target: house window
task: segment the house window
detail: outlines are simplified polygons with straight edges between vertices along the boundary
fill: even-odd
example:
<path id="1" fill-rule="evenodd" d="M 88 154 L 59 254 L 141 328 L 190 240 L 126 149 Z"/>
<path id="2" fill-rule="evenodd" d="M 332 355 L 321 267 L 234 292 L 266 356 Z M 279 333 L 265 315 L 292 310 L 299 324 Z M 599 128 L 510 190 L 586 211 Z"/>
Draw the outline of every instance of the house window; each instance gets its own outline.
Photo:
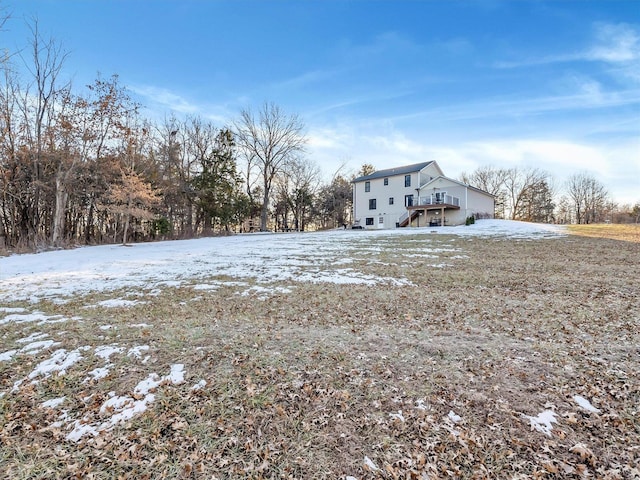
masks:
<path id="1" fill-rule="evenodd" d="M 405 175 L 405 187 L 410 187 L 411 185 L 411 175 Z"/>
<path id="2" fill-rule="evenodd" d="M 366 181 L 365 184 L 365 192 L 370 192 L 370 181 Z"/>
<path id="3" fill-rule="evenodd" d="M 414 205 L 413 204 L 414 197 L 411 193 L 411 195 L 405 195 L 405 205 L 406 207 L 410 207 Z"/>
<path id="4" fill-rule="evenodd" d="M 384 217 L 380 216 L 378 220 L 378 224 L 381 225 L 385 224 L 384 223 Z"/>
<path id="5" fill-rule="evenodd" d="M 388 186 L 389 180 L 388 178 L 384 178 L 384 186 Z"/>
<path id="6" fill-rule="evenodd" d="M 369 199 L 369 209 L 371 210 L 375 210 L 377 207 L 376 202 L 377 204 L 376 199 Z"/>
<path id="7" fill-rule="evenodd" d="M 394 205 L 394 197 L 389 197 L 389 205 Z"/>
<path id="8" fill-rule="evenodd" d="M 373 226 L 374 224 L 374 218 L 372 217 L 367 217 L 365 222 L 367 226 Z"/>

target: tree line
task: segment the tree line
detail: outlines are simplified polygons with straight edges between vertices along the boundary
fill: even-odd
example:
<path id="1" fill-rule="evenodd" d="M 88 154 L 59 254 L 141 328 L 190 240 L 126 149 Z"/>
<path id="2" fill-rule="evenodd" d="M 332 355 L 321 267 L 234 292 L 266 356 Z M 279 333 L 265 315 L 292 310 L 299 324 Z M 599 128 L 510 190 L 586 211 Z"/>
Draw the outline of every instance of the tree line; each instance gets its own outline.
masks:
<path id="1" fill-rule="evenodd" d="M 304 124 L 298 116 L 285 114 L 278 106 L 266 103 L 255 113 L 247 109 L 231 125 L 219 127 L 197 116 L 179 120 L 173 117 L 158 123 L 143 117 L 142 108 L 120 83 L 117 75 L 107 78 L 100 77 L 80 91 L 60 78 L 67 54 L 55 40 L 42 38 L 36 21 L 32 23 L 29 46 L 17 53 L 4 52 L 0 62 L 0 248 L 32 249 L 162 238 L 185 238 L 217 232 L 277 229 L 298 230 L 333 227 L 348 222 L 351 208 L 350 179 L 337 172 L 329 182 L 321 182 L 319 168 L 305 156 Z"/>
<path id="2" fill-rule="evenodd" d="M 484 165 L 471 173 L 462 173 L 459 180 L 490 193 L 496 197 L 496 217 L 535 222 L 550 223 L 576 223 L 581 224 L 609 222 L 614 223 L 637 223 L 640 218 L 640 202 L 633 205 L 619 205 L 614 202 L 604 185 L 594 176 L 587 172 L 578 172 L 573 174 L 560 186 L 556 185 L 550 174 L 538 168 L 498 168 Z"/>

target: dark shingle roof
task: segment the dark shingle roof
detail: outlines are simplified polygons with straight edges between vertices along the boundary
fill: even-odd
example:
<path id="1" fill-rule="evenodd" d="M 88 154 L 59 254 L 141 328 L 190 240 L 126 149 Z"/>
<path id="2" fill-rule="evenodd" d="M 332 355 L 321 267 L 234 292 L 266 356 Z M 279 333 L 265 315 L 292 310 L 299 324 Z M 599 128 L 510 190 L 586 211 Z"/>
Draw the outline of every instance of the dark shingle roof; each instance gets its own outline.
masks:
<path id="1" fill-rule="evenodd" d="M 352 180 L 352 183 L 398 175 L 404 175 L 422 170 L 424 168 L 434 161 L 424 162 L 415 164 L 377 171 L 369 175 L 359 177 Z"/>

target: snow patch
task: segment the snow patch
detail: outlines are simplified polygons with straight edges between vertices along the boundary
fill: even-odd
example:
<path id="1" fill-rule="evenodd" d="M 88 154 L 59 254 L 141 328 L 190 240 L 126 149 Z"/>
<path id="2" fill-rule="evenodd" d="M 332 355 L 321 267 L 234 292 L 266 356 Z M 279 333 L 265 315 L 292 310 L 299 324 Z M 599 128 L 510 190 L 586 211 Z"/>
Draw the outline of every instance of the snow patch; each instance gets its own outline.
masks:
<path id="1" fill-rule="evenodd" d="M 38 322 L 39 325 L 63 322 L 69 320 L 61 315 L 46 315 L 43 313 L 38 311 L 30 313 L 15 313 L 5 316 L 0 322 L 0 326 L 11 322 L 16 324 Z"/>
<path id="2" fill-rule="evenodd" d="M 27 377 L 32 380 L 40 376 L 46 378 L 57 372 L 60 375 L 64 375 L 68 369 L 82 359 L 81 351 L 89 349 L 91 347 L 81 347 L 81 348 L 70 351 L 63 349 L 56 350 L 49 359 L 47 359 L 38 364 L 34 370 Z"/>
<path id="3" fill-rule="evenodd" d="M 109 364 L 103 367 L 99 367 L 92 370 L 88 372 L 88 377 L 84 381 L 84 383 L 94 380 L 98 380 L 107 377 L 110 371 L 110 367 L 113 366 Z"/>
<path id="4" fill-rule="evenodd" d="M 46 333 L 37 332 L 32 334 L 27 337 L 16 340 L 17 343 L 30 343 L 36 341 L 41 340 L 49 336 L 47 333 Z"/>
<path id="5" fill-rule="evenodd" d="M 401 421 L 399 422 L 404 422 L 405 420 L 404 416 L 402 414 L 402 410 L 400 410 L 396 413 L 389 413 L 389 415 L 392 419 L 397 420 Z"/>
<path id="6" fill-rule="evenodd" d="M 197 284 L 192 286 L 192 288 L 197 291 L 217 290 L 220 286 L 219 285 L 205 284 Z"/>
<path id="7" fill-rule="evenodd" d="M 190 390 L 195 391 L 201 390 L 202 389 L 206 387 L 207 383 L 205 380 L 200 380 L 199 382 L 191 387 Z"/>
<path id="8" fill-rule="evenodd" d="M 108 361 L 113 354 L 120 353 L 124 351 L 124 347 L 118 347 L 117 344 L 108 345 L 100 346 L 96 347 L 93 354 L 103 359 Z"/>
<path id="9" fill-rule="evenodd" d="M 142 357 L 142 352 L 146 352 L 151 348 L 147 345 L 140 345 L 142 346 L 138 346 L 130 348 L 127 353 L 127 356 L 132 356 L 136 358 L 137 359 L 141 359 Z"/>
<path id="10" fill-rule="evenodd" d="M 66 437 L 66 439 L 74 442 L 78 442 L 83 436 L 88 435 L 97 436 L 99 431 L 93 426 L 88 424 L 84 424 L 77 420 L 73 422 L 74 428 Z"/>
<path id="11" fill-rule="evenodd" d="M 67 397 L 64 396 L 52 399 L 51 399 L 42 403 L 41 406 L 45 408 L 55 408 L 62 404 L 65 400 L 66 398 Z"/>
<path id="12" fill-rule="evenodd" d="M 601 410 L 595 407 L 585 398 L 579 395 L 575 395 L 574 397 L 573 395 L 573 400 L 583 409 L 593 413 L 599 413 L 602 411 Z"/>
<path id="13" fill-rule="evenodd" d="M 454 423 L 457 423 L 461 421 L 462 419 L 459 415 L 455 414 L 453 410 L 451 410 L 448 414 L 447 416 L 450 421 Z"/>
<path id="14" fill-rule="evenodd" d="M 23 353 L 33 355 L 41 351 L 49 348 L 56 345 L 60 345 L 60 342 L 56 342 L 52 340 L 44 340 L 40 341 L 33 342 L 27 345 L 20 349 L 20 353 Z"/>
<path id="15" fill-rule="evenodd" d="M 106 308 L 131 307 L 139 304 L 143 304 L 147 302 L 143 302 L 136 300 L 128 300 L 120 298 L 112 299 L 102 301 L 97 303 L 97 307 L 98 306 Z"/>
<path id="16" fill-rule="evenodd" d="M 364 465 L 369 469 L 374 472 L 380 470 L 380 468 L 367 456 L 365 456 L 364 459 Z"/>
<path id="17" fill-rule="evenodd" d="M 557 423 L 556 417 L 557 415 L 556 413 L 550 410 L 545 410 L 534 417 L 525 415 L 522 416 L 529 420 L 531 427 L 540 432 L 550 436 L 553 429 L 552 423 Z"/>
<path id="18" fill-rule="evenodd" d="M 109 397 L 101 406 L 99 410 L 100 415 L 104 420 L 98 424 L 91 424 L 86 418 L 74 421 L 72 431 L 65 437 L 70 441 L 77 442 L 86 435 L 97 436 L 100 431 L 109 430 L 117 425 L 127 421 L 146 411 L 149 405 L 155 401 L 155 389 L 164 384 L 179 384 L 184 382 L 184 364 L 173 364 L 168 376 L 160 377 L 155 373 L 151 373 L 146 379 L 139 382 L 134 389 L 132 396 L 119 396 L 113 391 L 109 393 Z"/>
<path id="19" fill-rule="evenodd" d="M 18 350 L 9 350 L 0 354 L 0 362 L 4 361 L 8 361 L 12 359 L 14 355 L 18 353 Z"/>

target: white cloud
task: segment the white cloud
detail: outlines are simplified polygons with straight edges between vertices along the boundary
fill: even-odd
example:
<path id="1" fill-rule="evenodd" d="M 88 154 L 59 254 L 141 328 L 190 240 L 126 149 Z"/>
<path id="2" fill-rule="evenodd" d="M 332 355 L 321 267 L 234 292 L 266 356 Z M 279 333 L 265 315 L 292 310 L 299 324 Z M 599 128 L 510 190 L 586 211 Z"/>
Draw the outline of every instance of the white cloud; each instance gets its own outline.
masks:
<path id="1" fill-rule="evenodd" d="M 640 139 L 613 144 L 591 144 L 575 142 L 567 140 L 519 139 L 498 139 L 478 142 L 465 143 L 455 147 L 434 147 L 433 156 L 448 176 L 458 176 L 462 171 L 470 172 L 480 166 L 489 165 L 506 168 L 517 167 L 530 167 L 539 168 L 551 174 L 557 186 L 561 186 L 570 175 L 583 171 L 587 171 L 601 181 L 615 200 L 622 203 L 632 203 L 640 200 Z"/>
<path id="2" fill-rule="evenodd" d="M 609 73 L 634 80 L 640 82 L 640 32 L 629 24 L 618 24 L 598 23 L 593 26 L 594 33 L 592 44 L 580 51 L 537 57 L 520 59 L 513 61 L 502 61 L 494 63 L 496 68 L 517 68 L 551 64 L 582 61 L 603 62 L 618 67 L 609 71 Z"/>
<path id="3" fill-rule="evenodd" d="M 560 187 L 570 175 L 583 171 L 591 173 L 605 185 L 615 200 L 624 203 L 632 203 L 640 200 L 640 139 L 609 141 L 598 143 L 579 142 L 568 139 L 524 138 L 500 138 L 458 143 L 436 144 L 395 131 L 383 133 L 379 130 L 355 128 L 333 130 L 327 126 L 321 130 L 313 130 L 309 147 L 309 157 L 317 162 L 328 175 L 332 173 L 344 162 L 345 154 L 349 159 L 348 168 L 355 172 L 363 163 L 370 163 L 379 169 L 431 160 L 436 160 L 447 176 L 456 178 L 463 172 L 470 172 L 481 166 L 512 168 L 535 167 L 548 172 L 553 178 L 554 184 Z"/>
<path id="4" fill-rule="evenodd" d="M 200 111 L 200 107 L 177 94 L 165 88 L 146 85 L 140 86 L 129 86 L 129 89 L 146 100 L 151 105 L 146 105 L 151 108 L 160 107 L 177 113 L 186 114 L 195 114 Z"/>
<path id="5" fill-rule="evenodd" d="M 600 23 L 595 25 L 596 44 L 589 49 L 584 55 L 586 59 L 597 60 L 614 63 L 636 60 L 640 58 L 640 34 L 630 26 L 625 24 L 610 24 Z"/>

